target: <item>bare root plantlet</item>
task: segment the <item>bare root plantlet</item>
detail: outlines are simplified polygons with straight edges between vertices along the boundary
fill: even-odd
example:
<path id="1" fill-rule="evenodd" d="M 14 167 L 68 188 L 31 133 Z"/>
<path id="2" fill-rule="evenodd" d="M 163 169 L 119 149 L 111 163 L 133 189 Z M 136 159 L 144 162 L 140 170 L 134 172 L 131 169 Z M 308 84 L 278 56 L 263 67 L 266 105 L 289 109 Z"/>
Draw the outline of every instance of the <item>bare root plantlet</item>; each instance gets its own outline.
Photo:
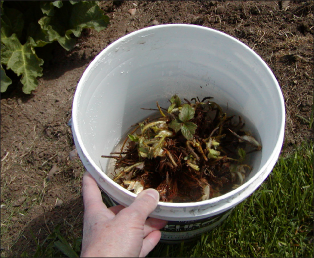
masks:
<path id="1" fill-rule="evenodd" d="M 125 140 L 120 152 L 114 152 L 115 156 L 101 156 L 105 158 L 112 158 L 116 160 L 114 169 L 115 173 L 113 180 L 125 188 L 137 194 L 146 188 L 155 188 L 160 194 L 160 201 L 169 202 L 193 202 L 205 200 L 219 196 L 238 187 L 244 183 L 246 178 L 252 169 L 250 165 L 246 164 L 246 158 L 250 153 L 261 150 L 262 146 L 249 132 L 244 130 L 245 124 L 240 116 L 228 116 L 218 104 L 212 101 L 210 96 L 201 100 L 194 98 L 189 101 L 184 99 L 185 103 L 175 94 L 170 100 L 170 107 L 161 109 L 157 101 L 157 109 L 161 116 L 156 119 L 147 119 L 137 124 Z"/>

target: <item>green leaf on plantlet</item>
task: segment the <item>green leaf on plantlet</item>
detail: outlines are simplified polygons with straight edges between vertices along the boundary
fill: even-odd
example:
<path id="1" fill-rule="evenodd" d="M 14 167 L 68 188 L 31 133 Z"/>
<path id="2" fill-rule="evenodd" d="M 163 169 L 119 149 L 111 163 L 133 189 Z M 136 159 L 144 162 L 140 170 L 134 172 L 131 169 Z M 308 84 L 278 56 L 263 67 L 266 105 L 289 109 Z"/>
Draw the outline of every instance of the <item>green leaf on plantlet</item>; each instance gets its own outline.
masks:
<path id="1" fill-rule="evenodd" d="M 208 154 L 208 158 L 212 158 L 217 159 L 219 157 L 220 153 L 219 151 L 212 149 L 210 149 Z"/>
<path id="2" fill-rule="evenodd" d="M 191 122 L 185 122 L 184 124 L 185 126 L 191 133 L 192 134 L 194 135 L 195 133 L 195 129 L 196 131 L 197 125 L 195 123 Z"/>
<path id="3" fill-rule="evenodd" d="M 180 107 L 181 105 L 181 99 L 176 95 L 174 95 L 170 100 L 170 101 L 173 105 L 174 103 L 176 107 Z"/>
<path id="4" fill-rule="evenodd" d="M 139 140 L 140 139 L 136 136 L 131 134 L 128 134 L 128 136 L 131 141 L 138 142 Z"/>
<path id="5" fill-rule="evenodd" d="M 181 129 L 181 131 L 183 135 L 187 140 L 191 140 L 193 139 L 193 135 L 189 129 L 185 124 L 182 124 Z"/>
<path id="6" fill-rule="evenodd" d="M 185 122 L 193 118 L 195 113 L 195 110 L 188 104 L 184 104 L 182 107 L 182 108 L 179 114 L 179 119 L 184 122 Z"/>
<path id="7" fill-rule="evenodd" d="M 176 120 L 172 120 L 169 124 L 168 126 L 174 130 L 176 132 L 178 132 L 181 128 L 182 124 L 179 119 L 174 119 Z"/>
<path id="8" fill-rule="evenodd" d="M 148 153 L 149 149 L 145 147 L 140 147 L 139 150 L 140 151 L 144 153 Z"/>
<path id="9" fill-rule="evenodd" d="M 172 111 L 176 106 L 176 104 L 174 103 L 170 105 L 167 111 L 169 113 L 173 112 Z"/>
<path id="10" fill-rule="evenodd" d="M 1 63 L 6 64 L 6 68 L 11 70 L 15 72 L 18 76 L 22 75 L 21 81 L 23 85 L 23 93 L 29 94 L 36 88 L 38 84 L 37 77 L 42 76 L 42 70 L 43 60 L 37 57 L 33 48 L 29 42 L 23 45 L 20 42 L 15 33 L 11 37 L 5 38 L 1 38 L 2 43 L 4 44 L 1 50 Z"/>
<path id="11" fill-rule="evenodd" d="M 244 162 L 246 155 L 246 153 L 244 149 L 243 148 L 239 148 L 238 150 L 239 160 L 240 163 Z"/>
<path id="12" fill-rule="evenodd" d="M 4 69 L 3 68 L 1 64 L 1 92 L 5 92 L 10 84 L 12 83 L 12 81 L 6 74 Z"/>

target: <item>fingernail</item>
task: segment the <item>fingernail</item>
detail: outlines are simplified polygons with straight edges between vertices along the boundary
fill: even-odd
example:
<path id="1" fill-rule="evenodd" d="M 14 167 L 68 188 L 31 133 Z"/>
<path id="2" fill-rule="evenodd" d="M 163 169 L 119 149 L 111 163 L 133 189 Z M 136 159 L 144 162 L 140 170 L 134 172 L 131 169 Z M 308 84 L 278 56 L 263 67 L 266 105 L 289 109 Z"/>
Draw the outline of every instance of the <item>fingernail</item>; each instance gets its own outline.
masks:
<path id="1" fill-rule="evenodd" d="M 145 193 L 151 196 L 158 202 L 159 200 L 159 192 L 156 190 L 151 188 L 149 189 L 148 189 L 144 192 L 147 192 Z"/>

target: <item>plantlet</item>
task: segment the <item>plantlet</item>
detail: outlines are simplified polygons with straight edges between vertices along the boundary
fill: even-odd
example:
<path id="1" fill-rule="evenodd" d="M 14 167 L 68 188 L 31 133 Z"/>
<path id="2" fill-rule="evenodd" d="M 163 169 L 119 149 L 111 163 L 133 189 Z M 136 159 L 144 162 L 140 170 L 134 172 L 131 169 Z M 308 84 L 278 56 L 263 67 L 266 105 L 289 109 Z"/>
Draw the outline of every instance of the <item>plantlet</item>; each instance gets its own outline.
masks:
<path id="1" fill-rule="evenodd" d="M 101 156 L 116 159 L 115 170 L 116 174 L 113 180 L 129 190 L 137 194 L 146 188 L 155 188 L 160 192 L 160 201 L 171 202 L 186 202 L 206 200 L 223 194 L 243 184 L 247 175 L 253 168 L 245 163 L 247 155 L 252 152 L 261 150 L 262 146 L 249 132 L 243 130 L 244 124 L 240 116 L 237 124 L 233 122 L 234 116 L 228 116 L 216 102 L 208 101 L 211 97 L 205 98 L 201 101 L 197 98 L 192 99 L 193 103 L 185 99 L 185 103 L 175 94 L 170 100 L 170 105 L 167 109 L 160 107 L 157 101 L 157 109 L 161 116 L 157 119 L 152 120 L 148 118 L 137 125 L 128 136 L 124 142 L 120 151 L 112 153 L 120 156 Z M 123 147 L 128 143 L 127 148 Z"/>
<path id="2" fill-rule="evenodd" d="M 195 132 L 197 125 L 192 122 L 188 121 L 191 120 L 194 116 L 195 112 L 193 108 L 189 104 L 185 104 L 179 108 L 180 112 L 178 117 L 169 123 L 169 127 L 173 129 L 176 133 L 180 130 L 185 138 L 189 140 L 193 139 L 193 136 Z"/>

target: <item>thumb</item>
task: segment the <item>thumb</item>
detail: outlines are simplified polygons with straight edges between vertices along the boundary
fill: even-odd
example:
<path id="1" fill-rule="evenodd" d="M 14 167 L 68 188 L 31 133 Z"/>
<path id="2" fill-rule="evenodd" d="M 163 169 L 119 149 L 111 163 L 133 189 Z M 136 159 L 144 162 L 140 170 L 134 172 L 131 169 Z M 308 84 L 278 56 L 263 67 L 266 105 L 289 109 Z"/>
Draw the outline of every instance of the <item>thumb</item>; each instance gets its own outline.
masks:
<path id="1" fill-rule="evenodd" d="M 135 200 L 127 209 L 130 211 L 135 211 L 139 214 L 138 215 L 142 221 L 145 221 L 149 214 L 154 211 L 154 210 L 157 206 L 159 199 L 159 194 L 157 190 L 153 189 L 150 188 L 143 191 L 137 196 Z"/>

